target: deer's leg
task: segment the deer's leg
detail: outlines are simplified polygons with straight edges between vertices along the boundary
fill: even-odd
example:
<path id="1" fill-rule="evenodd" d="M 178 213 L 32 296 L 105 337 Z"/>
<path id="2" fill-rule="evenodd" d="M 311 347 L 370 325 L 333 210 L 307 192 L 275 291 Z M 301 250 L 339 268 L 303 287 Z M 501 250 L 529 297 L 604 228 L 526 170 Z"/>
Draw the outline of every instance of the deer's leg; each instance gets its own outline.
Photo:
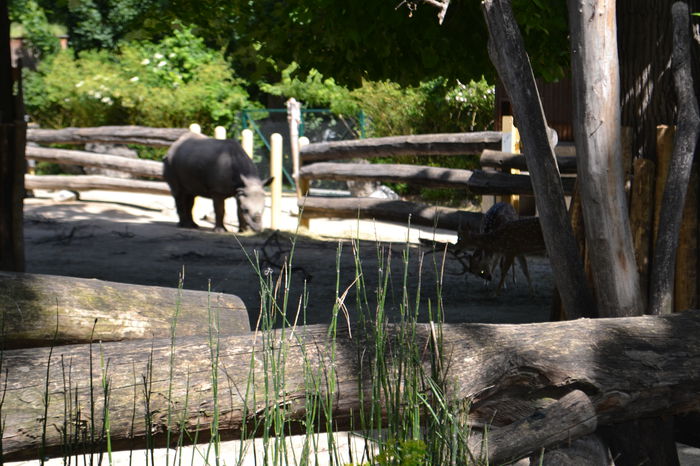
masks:
<path id="1" fill-rule="evenodd" d="M 505 255 L 502 260 L 501 265 L 501 275 L 499 283 L 496 289 L 495 294 L 499 293 L 504 284 L 508 274 L 508 270 L 512 267 L 514 260 L 514 255 Z"/>
<path id="2" fill-rule="evenodd" d="M 527 280 L 530 291 L 534 297 L 535 293 L 531 280 L 525 256 L 521 255 L 520 254 L 517 258 Z"/>

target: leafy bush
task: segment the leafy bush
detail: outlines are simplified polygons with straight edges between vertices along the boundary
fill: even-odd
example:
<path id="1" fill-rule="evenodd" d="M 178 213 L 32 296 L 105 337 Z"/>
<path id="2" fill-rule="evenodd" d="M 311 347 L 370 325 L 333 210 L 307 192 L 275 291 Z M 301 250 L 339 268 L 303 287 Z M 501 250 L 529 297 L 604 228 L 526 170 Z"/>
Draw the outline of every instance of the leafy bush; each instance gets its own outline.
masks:
<path id="1" fill-rule="evenodd" d="M 396 135 L 447 132 L 479 131 L 489 129 L 493 122 L 494 88 L 483 77 L 479 82 L 471 81 L 467 84 L 442 78 L 424 82 L 417 86 L 403 87 L 396 83 L 388 81 L 364 81 L 361 87 L 351 90 L 338 84 L 331 78 L 325 78 L 317 70 L 311 70 L 303 79 L 297 75 L 298 65 L 293 64 L 282 72 L 280 83 L 260 85 L 262 90 L 272 95 L 295 98 L 310 107 L 326 107 L 336 114 L 355 115 L 362 110 L 369 119 L 368 135 L 377 137 Z"/>
<path id="2" fill-rule="evenodd" d="M 209 133 L 218 125 L 229 127 L 236 124 L 239 109 L 253 106 L 244 87 L 245 82 L 235 76 L 221 53 L 206 48 L 202 40 L 193 35 L 189 29 L 182 29 L 157 44 L 136 42 L 124 44 L 116 54 L 105 51 L 85 51 L 75 57 L 71 51 L 64 51 L 41 64 L 38 72 L 28 72 L 25 83 L 25 102 L 30 118 L 44 127 L 119 125 L 131 124 L 162 127 L 185 127 L 196 121 Z"/>
<path id="3" fill-rule="evenodd" d="M 309 106 L 330 108 L 334 114 L 355 115 L 362 111 L 366 114 L 368 125 L 365 132 L 369 137 L 450 132 L 467 132 L 488 130 L 492 128 L 495 97 L 494 86 L 483 79 L 465 84 L 457 80 L 438 78 L 421 83 L 417 86 L 403 86 L 390 81 L 364 81 L 361 87 L 351 90 L 339 85 L 332 78 L 325 78 L 317 71 L 313 70 L 303 79 L 295 74 L 299 66 L 293 64 L 282 72 L 281 81 L 275 84 L 262 84 L 261 89 L 271 94 L 287 98 L 294 97 Z M 450 205 L 458 205 L 474 197 L 465 191 L 423 188 L 400 183 L 390 183 L 391 188 L 405 196 L 418 196 L 423 200 Z M 400 156 L 373 160 L 380 163 L 414 164 L 469 169 L 479 168 L 478 156 L 440 157 Z"/>

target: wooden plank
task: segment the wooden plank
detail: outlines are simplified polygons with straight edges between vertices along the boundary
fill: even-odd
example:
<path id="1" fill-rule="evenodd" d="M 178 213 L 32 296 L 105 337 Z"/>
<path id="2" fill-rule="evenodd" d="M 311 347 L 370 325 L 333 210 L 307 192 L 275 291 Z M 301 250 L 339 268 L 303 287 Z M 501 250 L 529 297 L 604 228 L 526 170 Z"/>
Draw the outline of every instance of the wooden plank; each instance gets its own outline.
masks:
<path id="1" fill-rule="evenodd" d="M 170 190 L 166 182 L 122 179 L 96 175 L 78 175 L 74 176 L 52 175 L 25 175 L 25 185 L 26 189 L 51 189 L 58 190 L 63 189 L 76 191 L 99 190 L 137 192 L 156 194 L 170 194 Z"/>
<path id="2" fill-rule="evenodd" d="M 462 189 L 466 188 L 477 194 L 533 194 L 531 179 L 528 175 L 515 175 L 497 172 L 487 172 L 479 170 L 450 169 L 446 168 L 414 165 L 386 164 L 359 164 L 322 162 L 304 166 L 300 171 L 300 176 L 305 179 L 324 179 L 344 181 L 351 180 L 387 182 L 403 182 L 423 186 Z M 566 193 L 571 193 L 575 182 L 574 178 L 563 178 L 561 182 Z"/>
<path id="3" fill-rule="evenodd" d="M 527 157 L 524 157 L 525 154 L 516 154 L 507 152 L 497 151 L 487 149 L 482 152 L 480 159 L 480 166 L 498 168 L 505 170 L 510 169 L 517 169 L 527 171 Z M 576 164 L 576 155 L 557 155 L 556 160 L 560 173 L 566 173 L 575 174 L 577 169 Z"/>
<path id="4" fill-rule="evenodd" d="M 98 280 L 48 275 L 0 272 L 0 313 L 3 323 L 3 349 L 58 345 L 96 341 L 113 341 L 142 338 L 170 338 L 173 328 L 177 338 L 194 335 L 209 335 L 209 315 L 218 316 L 219 329 L 222 334 L 247 334 L 250 330 L 250 321 L 244 304 L 240 298 L 229 294 L 150 286 L 135 285 Z"/>
<path id="5" fill-rule="evenodd" d="M 309 415 L 317 427 L 327 426 L 306 409 L 319 401 L 307 400 L 309 386 L 320 387 L 314 396 L 328 396 L 335 429 L 359 427 L 359 414 L 382 400 L 370 398 L 371 382 L 362 369 L 373 364 L 372 336 L 360 327 L 331 329 L 326 324 L 236 336 L 219 336 L 216 341 L 217 360 L 213 363 L 210 337 L 187 337 L 176 340 L 157 339 L 4 351 L 3 356 L 3 452 L 5 461 L 60 455 L 78 439 L 84 449 L 104 448 L 104 401 L 108 401 L 111 449 L 143 448 L 147 435 L 154 446 L 163 446 L 169 436 L 174 445 L 183 429 L 183 441 L 189 443 L 198 435 L 200 442 L 207 442 L 214 422 L 222 438 L 239 438 L 245 425 L 249 435 L 261 435 L 265 419 L 274 409 L 286 418 L 284 429 L 300 429 Z M 523 325 L 443 324 L 440 328 L 438 382 L 448 388 L 441 394 L 453 407 L 463 402 L 465 422 L 474 427 L 488 426 L 489 464 L 505 464 L 513 456 L 555 445 L 542 438 L 540 429 L 562 420 L 563 411 L 588 413 L 557 429 L 565 433 L 586 418 L 596 425 L 613 425 L 627 420 L 693 410 L 700 405 L 700 310 L 670 315 L 612 319 L 595 319 Z M 398 372 L 393 355 L 417 351 L 424 359 L 427 378 L 435 344 L 435 324 L 418 324 L 408 333 L 403 325 L 383 326 L 385 345 L 381 348 L 388 374 Z M 280 372 L 270 373 L 271 359 L 280 364 Z M 391 387 L 400 398 L 405 387 L 399 383 Z M 334 384 L 332 390 L 326 382 L 332 366 Z M 578 391 L 574 405 L 566 395 Z M 580 386 L 584 385 L 588 399 L 581 397 Z M 497 433 L 498 428 L 507 428 L 505 438 Z M 102 386 L 103 373 L 108 386 L 108 394 Z M 43 425 L 47 426 L 41 449 Z M 558 436 L 565 443 L 574 438 Z M 509 449 L 520 444 L 516 454 Z M 529 428 L 516 428 L 524 422 Z"/>
<path id="6" fill-rule="evenodd" d="M 59 164 L 66 164 L 95 167 L 118 170 L 138 176 L 157 178 L 162 178 L 162 162 L 150 160 L 136 159 L 113 155 L 81 151 L 50 148 L 35 146 L 27 146 L 26 151 L 26 158 L 41 161 L 51 162 Z"/>
<path id="7" fill-rule="evenodd" d="M 654 164 L 650 159 L 638 158 L 634 160 L 634 170 L 630 201 L 630 224 L 633 237 L 637 269 L 640 277 L 640 287 L 645 308 L 648 295 L 652 230 L 654 190 Z"/>
<path id="8" fill-rule="evenodd" d="M 81 144 L 97 142 L 102 143 L 131 144 L 137 144 L 168 147 L 189 129 L 183 128 L 157 128 L 137 126 L 103 126 L 99 127 L 77 128 L 71 127 L 60 129 L 27 129 L 27 141 L 42 144 L 60 143 L 69 144 Z"/>
<path id="9" fill-rule="evenodd" d="M 406 225 L 409 221 L 413 225 L 420 225 L 457 231 L 466 227 L 474 231 L 478 231 L 482 218 L 482 214 L 444 207 L 426 205 L 405 201 L 347 197 L 342 198 L 320 197 L 314 196 L 299 200 L 299 206 L 303 211 L 303 216 L 315 217 L 375 219 L 379 221 L 396 222 Z"/>
<path id="10" fill-rule="evenodd" d="M 699 202 L 698 179 L 698 165 L 696 164 L 691 175 L 686 196 L 679 236 L 676 258 L 674 296 L 674 313 L 688 309 L 696 309 L 698 305 L 697 297 L 698 263 L 698 216 Z"/>
<path id="11" fill-rule="evenodd" d="M 486 131 L 486 132 L 433 134 L 383 137 L 309 144 L 301 148 L 300 155 L 303 163 L 327 160 L 336 160 L 360 158 L 385 157 L 403 155 L 425 156 L 430 155 L 454 155 L 479 154 L 485 149 L 499 149 L 501 140 L 501 132 Z"/>

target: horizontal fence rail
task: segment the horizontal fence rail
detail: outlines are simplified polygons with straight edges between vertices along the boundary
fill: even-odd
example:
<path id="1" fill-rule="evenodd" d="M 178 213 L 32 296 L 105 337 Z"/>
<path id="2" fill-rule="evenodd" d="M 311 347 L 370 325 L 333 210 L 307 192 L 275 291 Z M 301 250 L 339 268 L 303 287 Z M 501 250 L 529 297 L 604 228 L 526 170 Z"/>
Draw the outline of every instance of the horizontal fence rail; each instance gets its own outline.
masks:
<path id="1" fill-rule="evenodd" d="M 72 150 L 48 148 L 36 146 L 26 146 L 26 158 L 32 160 L 50 162 L 60 164 L 67 164 L 111 169 L 125 172 L 137 176 L 157 178 L 162 178 L 162 162 L 141 159 L 129 158 L 121 156 L 90 152 Z"/>
<path id="2" fill-rule="evenodd" d="M 415 165 L 393 164 L 361 164 L 320 162 L 305 166 L 300 169 L 300 175 L 302 179 L 322 179 L 342 181 L 353 180 L 357 181 L 402 182 L 420 186 L 463 189 L 467 189 L 476 194 L 492 194 L 496 195 L 525 194 L 532 195 L 533 191 L 529 175 L 494 172 L 487 172 L 480 170 L 453 169 Z M 562 182 L 565 192 L 570 195 L 573 191 L 575 180 L 571 178 L 562 178 Z"/>
<path id="3" fill-rule="evenodd" d="M 49 129 L 27 129 L 27 141 L 36 143 L 45 144 L 59 143 L 68 144 L 102 143 L 129 144 L 138 144 L 163 147 L 169 146 L 188 130 L 187 128 L 157 128 L 137 126 L 104 126 L 100 127 Z"/>
<path id="4" fill-rule="evenodd" d="M 499 149 L 501 145 L 502 133 L 490 131 L 490 132 L 457 133 L 399 136 L 318 143 L 306 145 L 301 149 L 300 156 L 303 163 L 328 160 L 381 157 L 405 155 L 416 155 L 420 156 L 435 155 L 450 155 L 479 154 L 485 149 Z"/>
<path id="5" fill-rule="evenodd" d="M 85 191 L 90 190 L 98 190 L 132 192 L 137 192 L 151 194 L 161 194 L 170 195 L 170 190 L 167 183 L 158 181 L 151 181 L 124 179 L 98 175 L 77 175 L 73 176 L 55 175 L 25 175 L 25 188 L 29 190 L 36 189 Z"/>

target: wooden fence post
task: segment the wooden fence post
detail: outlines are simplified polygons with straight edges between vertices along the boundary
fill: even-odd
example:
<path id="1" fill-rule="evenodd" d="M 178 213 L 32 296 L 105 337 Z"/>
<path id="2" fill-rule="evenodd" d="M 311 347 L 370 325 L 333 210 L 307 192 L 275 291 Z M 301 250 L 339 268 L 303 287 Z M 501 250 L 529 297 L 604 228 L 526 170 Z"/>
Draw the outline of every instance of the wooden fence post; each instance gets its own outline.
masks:
<path id="1" fill-rule="evenodd" d="M 282 156 L 283 138 L 279 133 L 273 133 L 270 139 L 271 146 L 270 155 L 270 174 L 273 178 L 271 186 L 271 229 L 278 229 L 281 212 L 282 182 Z"/>
<path id="2" fill-rule="evenodd" d="M 216 128 L 215 126 L 214 137 L 216 139 L 222 140 L 226 139 L 226 130 L 225 128 L 221 126 L 217 126 Z"/>
<path id="3" fill-rule="evenodd" d="M 194 123 L 189 126 L 189 130 L 194 133 L 198 134 L 202 134 L 201 126 L 199 124 L 195 123 Z"/>
<path id="4" fill-rule="evenodd" d="M 308 195 L 310 183 L 308 179 L 303 178 L 299 178 L 296 180 L 297 184 L 297 190 L 298 204 L 299 200 L 304 198 Z M 310 225 L 310 220 L 308 215 L 304 217 L 303 212 L 299 212 L 299 226 L 309 229 Z M 298 139 L 298 152 L 300 152 L 301 148 L 309 144 L 311 142 L 307 137 L 303 136 Z"/>
<path id="5" fill-rule="evenodd" d="M 254 135 L 252 129 L 244 129 L 241 133 L 241 144 L 243 148 L 247 155 L 252 159 L 254 154 Z"/>
<path id="6" fill-rule="evenodd" d="M 504 115 L 502 118 L 502 129 L 503 135 L 501 151 L 516 154 L 521 154 L 521 143 L 519 131 L 514 125 L 514 120 L 512 115 Z M 511 195 L 509 196 L 503 196 L 500 200 L 511 203 L 517 212 L 521 214 L 521 196 L 517 195 Z M 519 174 L 522 172 L 518 169 L 510 169 L 508 173 L 513 174 Z"/>
<path id="7" fill-rule="evenodd" d="M 299 154 L 299 126 L 301 122 L 301 104 L 291 97 L 286 103 L 287 107 L 287 117 L 289 126 L 290 138 L 290 144 L 293 169 L 293 177 L 296 187 L 297 197 L 301 197 L 299 178 L 300 161 Z"/>

